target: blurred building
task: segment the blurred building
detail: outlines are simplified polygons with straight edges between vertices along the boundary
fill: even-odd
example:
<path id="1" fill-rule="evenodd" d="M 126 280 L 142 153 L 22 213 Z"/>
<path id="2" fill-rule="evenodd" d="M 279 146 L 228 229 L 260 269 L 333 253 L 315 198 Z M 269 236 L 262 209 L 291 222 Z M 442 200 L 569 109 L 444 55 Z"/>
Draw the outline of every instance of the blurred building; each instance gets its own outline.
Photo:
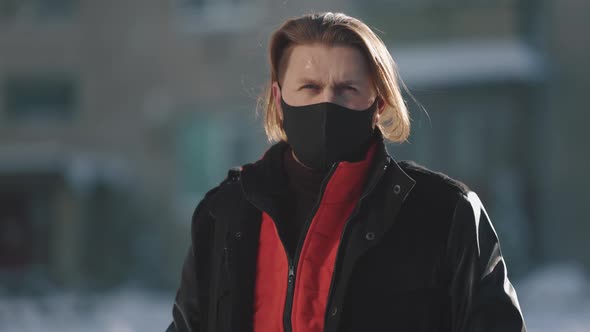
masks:
<path id="1" fill-rule="evenodd" d="M 584 90 L 590 89 L 590 41 L 585 32 L 590 26 L 582 13 L 590 9 L 590 3 L 582 0 L 552 1 L 512 0 L 488 2 L 444 2 L 427 0 L 415 2 L 391 1 L 373 1 L 372 6 L 360 5 L 360 15 L 385 32 L 384 36 L 410 90 L 425 107 L 428 114 L 413 108 L 414 127 L 410 143 L 394 149 L 401 156 L 416 160 L 463 180 L 480 194 L 501 238 L 502 246 L 512 274 L 519 277 L 536 265 L 567 260 L 590 268 L 590 258 L 587 237 L 590 233 L 585 208 L 590 199 L 587 188 L 590 184 L 587 122 L 590 118 L 585 110 Z"/>
<path id="2" fill-rule="evenodd" d="M 229 167 L 257 158 L 263 153 L 266 142 L 262 127 L 254 112 L 266 68 L 266 41 L 275 21 L 272 1 L 179 1 L 0 0 L 0 260 L 1 276 L 25 288 L 34 283 L 86 287 L 103 286 L 145 278 L 159 285 L 176 283 L 180 266 L 189 241 L 190 215 L 204 192 L 221 181 Z"/>
<path id="3" fill-rule="evenodd" d="M 547 65 L 543 49 L 531 42 L 529 21 L 537 19 L 540 3 L 527 4 L 523 1 L 511 0 L 490 2 L 444 2 L 436 1 L 402 2 L 375 1 L 378 5 L 359 8 L 363 15 L 381 29 L 404 80 L 419 104 L 414 103 L 411 95 L 407 98 L 413 109 L 413 132 L 409 143 L 391 149 L 404 158 L 412 159 L 464 181 L 481 196 L 499 235 L 511 274 L 518 276 L 532 267 L 536 258 L 534 232 L 540 225 L 535 207 L 539 199 L 537 183 L 538 161 L 536 135 L 540 127 L 538 97 L 547 80 Z"/>
<path id="4" fill-rule="evenodd" d="M 141 280 L 151 285 L 176 285 L 183 257 L 189 241 L 190 214 L 205 191 L 222 180 L 227 168 L 259 158 L 267 145 L 260 119 L 255 116 L 256 99 L 265 85 L 268 35 L 284 18 L 313 10 L 343 11 L 360 17 L 380 31 L 398 63 L 402 77 L 429 115 L 408 99 L 412 111 L 414 131 L 408 144 L 389 147 L 396 159 L 411 159 L 460 179 L 480 193 L 499 232 L 506 255 L 516 275 L 547 259 L 560 260 L 570 258 L 590 264 L 590 256 L 586 254 L 584 212 L 589 158 L 583 143 L 586 112 L 580 112 L 589 76 L 579 75 L 590 68 L 582 32 L 589 27 L 579 16 L 589 7 L 583 0 L 570 0 L 558 3 L 509 0 L 496 2 L 384 1 L 323 1 L 277 2 L 269 0 L 106 0 L 0 0 L 0 277 L 24 288 L 32 283 L 84 287 L 100 287 Z"/>

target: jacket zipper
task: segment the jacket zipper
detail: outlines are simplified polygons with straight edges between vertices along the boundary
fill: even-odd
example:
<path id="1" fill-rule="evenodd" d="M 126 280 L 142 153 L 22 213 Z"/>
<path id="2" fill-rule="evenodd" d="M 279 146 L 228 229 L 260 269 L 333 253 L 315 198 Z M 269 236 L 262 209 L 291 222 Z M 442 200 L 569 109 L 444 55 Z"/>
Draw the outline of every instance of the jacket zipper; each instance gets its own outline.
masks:
<path id="1" fill-rule="evenodd" d="M 295 253 L 293 258 L 289 257 L 283 242 L 283 247 L 288 258 L 289 264 L 287 296 L 286 295 L 283 321 L 285 332 L 292 332 L 291 314 L 293 302 L 294 289 L 296 278 L 296 269 L 298 264 L 301 248 L 307 235 L 308 230 L 319 207 L 325 190 L 329 181 L 334 173 L 338 163 L 334 163 L 331 167 L 326 177 L 321 184 L 318 198 L 314 207 L 312 210 L 313 212 L 299 235 L 298 242 L 296 248 Z"/>
<path id="2" fill-rule="evenodd" d="M 294 290 L 295 278 L 295 269 L 293 264 L 293 260 L 290 257 L 288 258 L 289 262 L 288 275 L 287 294 L 285 300 L 284 313 L 283 318 L 284 332 L 292 332 L 291 318 L 292 300 Z"/>
<path id="3" fill-rule="evenodd" d="M 285 332 L 292 332 L 291 315 L 294 288 L 296 276 L 295 269 L 297 265 L 302 244 L 302 239 L 304 240 L 312 220 L 319 208 L 325 189 L 335 170 L 338 163 L 334 163 L 325 179 L 322 182 L 320 189 L 319 195 L 310 218 L 307 221 L 304 230 L 300 234 L 296 250 L 295 259 L 290 257 L 282 239 L 281 242 L 283 249 L 288 260 L 287 291 L 285 302 L 283 321 L 284 329 Z M 346 221 L 341 234 L 335 260 L 334 271 L 332 275 L 327 303 L 330 304 L 337 265 L 340 259 L 340 246 L 345 234 L 349 221 L 358 213 L 358 209 L 362 200 L 371 192 L 379 181 L 383 174 L 372 183 L 370 188 L 362 195 L 353 212 L 350 217 Z M 252 203 L 256 207 L 263 212 L 263 209 Z M 326 310 L 325 321 L 327 316 L 328 310 Z"/>
<path id="4" fill-rule="evenodd" d="M 332 275 L 326 303 L 327 304 L 325 313 L 324 322 L 324 330 L 328 319 L 329 309 L 331 305 L 332 300 L 332 296 L 335 279 L 336 274 L 341 255 L 341 245 L 343 240 L 346 233 L 347 227 L 349 223 L 358 213 L 361 205 L 363 201 L 373 190 L 376 185 L 380 180 L 389 166 L 390 165 L 386 164 L 384 172 L 376 179 L 371 183 L 371 185 L 359 199 L 356 205 L 354 210 L 351 214 L 347 219 L 343 227 L 338 244 L 338 246 Z"/>

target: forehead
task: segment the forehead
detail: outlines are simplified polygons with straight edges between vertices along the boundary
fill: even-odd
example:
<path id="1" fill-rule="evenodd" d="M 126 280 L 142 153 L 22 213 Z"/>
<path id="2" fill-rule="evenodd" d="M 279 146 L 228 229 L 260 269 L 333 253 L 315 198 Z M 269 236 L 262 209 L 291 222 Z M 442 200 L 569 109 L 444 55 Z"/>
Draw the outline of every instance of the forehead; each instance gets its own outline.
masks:
<path id="1" fill-rule="evenodd" d="M 305 44 L 290 47 L 285 53 L 281 63 L 281 67 L 284 78 L 292 78 L 301 76 L 312 77 L 332 77 L 338 79 L 360 79 L 368 76 L 369 72 L 367 60 L 363 54 L 358 48 L 350 46 L 332 46 L 321 44 Z"/>

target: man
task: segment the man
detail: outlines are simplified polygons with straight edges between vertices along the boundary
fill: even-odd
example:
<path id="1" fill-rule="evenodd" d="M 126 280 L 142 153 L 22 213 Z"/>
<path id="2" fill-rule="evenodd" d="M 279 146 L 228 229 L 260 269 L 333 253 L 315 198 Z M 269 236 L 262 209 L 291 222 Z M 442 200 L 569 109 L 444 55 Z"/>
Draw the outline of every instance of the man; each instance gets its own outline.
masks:
<path id="1" fill-rule="evenodd" d="M 174 320 L 168 331 L 475 331 L 526 332 L 515 291 L 508 279 L 497 236 L 480 199 L 462 183 L 411 162 L 397 162 L 388 155 L 384 141 L 404 142 L 410 133 L 409 115 L 402 98 L 394 62 L 381 40 L 361 21 L 343 14 L 323 13 L 306 15 L 286 21 L 272 36 L 270 43 L 271 78 L 264 107 L 266 132 L 271 140 L 277 141 L 260 160 L 231 171 L 227 179 L 208 193 L 195 210 L 192 221 L 191 240 L 173 310 Z"/>

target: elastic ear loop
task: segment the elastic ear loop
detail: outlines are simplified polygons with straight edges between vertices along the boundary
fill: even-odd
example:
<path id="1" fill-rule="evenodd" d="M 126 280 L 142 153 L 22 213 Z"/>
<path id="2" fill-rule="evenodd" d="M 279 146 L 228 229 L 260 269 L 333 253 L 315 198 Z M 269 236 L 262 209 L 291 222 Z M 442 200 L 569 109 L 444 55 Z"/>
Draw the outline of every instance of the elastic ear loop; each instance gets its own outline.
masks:
<path id="1" fill-rule="evenodd" d="M 377 95 L 373 104 L 373 105 L 370 107 L 374 109 L 374 114 L 380 115 L 379 114 L 378 103 L 379 99 L 383 99 L 379 96 L 381 95 Z M 378 126 L 380 120 L 376 119 L 373 124 L 373 128 L 374 127 Z"/>
<path id="2" fill-rule="evenodd" d="M 280 124 L 279 124 L 281 131 L 282 131 L 285 138 L 287 137 L 286 133 L 283 126 L 284 117 L 284 113 L 282 117 L 278 114 L 279 110 L 277 107 L 276 111 L 279 119 Z M 280 91 L 281 95 L 281 101 L 284 102 L 284 101 L 282 93 L 282 88 L 280 83 L 277 78 L 277 80 L 276 81 Z"/>

